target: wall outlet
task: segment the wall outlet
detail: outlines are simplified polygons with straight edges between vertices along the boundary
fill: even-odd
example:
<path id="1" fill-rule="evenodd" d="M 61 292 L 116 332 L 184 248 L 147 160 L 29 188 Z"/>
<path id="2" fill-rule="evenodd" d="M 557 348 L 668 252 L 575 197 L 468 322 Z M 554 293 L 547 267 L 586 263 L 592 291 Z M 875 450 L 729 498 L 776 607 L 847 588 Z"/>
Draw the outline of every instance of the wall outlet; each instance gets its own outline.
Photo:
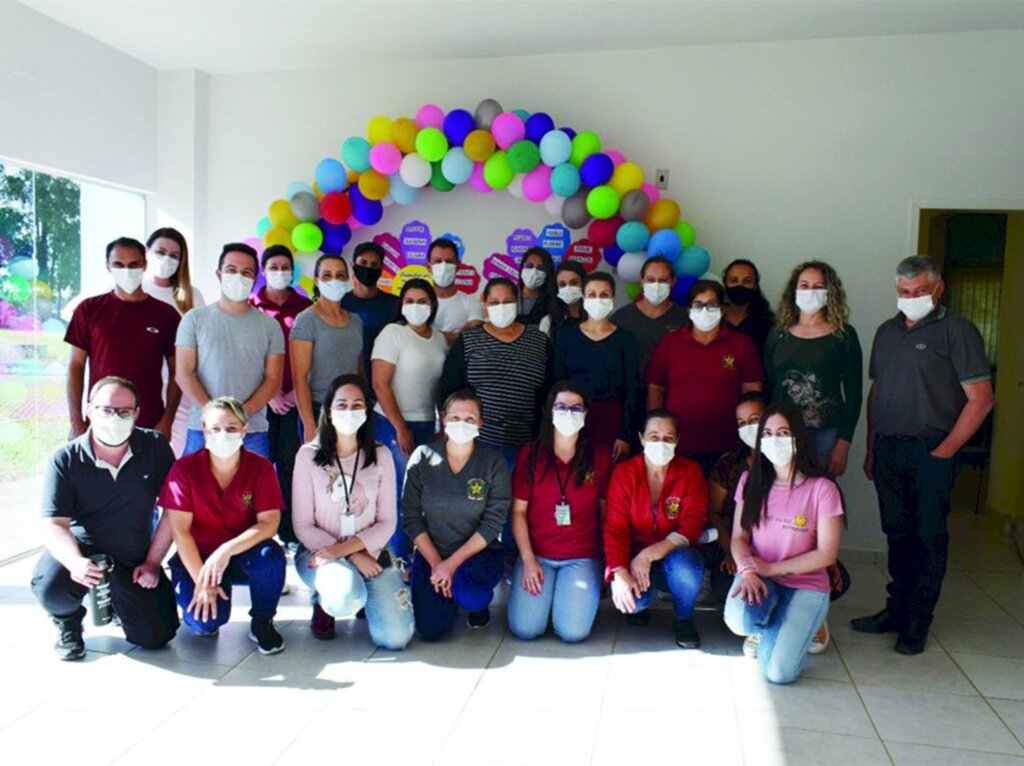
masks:
<path id="1" fill-rule="evenodd" d="M 669 169 L 657 169 L 655 176 L 655 188 L 662 190 L 667 190 L 669 185 Z"/>

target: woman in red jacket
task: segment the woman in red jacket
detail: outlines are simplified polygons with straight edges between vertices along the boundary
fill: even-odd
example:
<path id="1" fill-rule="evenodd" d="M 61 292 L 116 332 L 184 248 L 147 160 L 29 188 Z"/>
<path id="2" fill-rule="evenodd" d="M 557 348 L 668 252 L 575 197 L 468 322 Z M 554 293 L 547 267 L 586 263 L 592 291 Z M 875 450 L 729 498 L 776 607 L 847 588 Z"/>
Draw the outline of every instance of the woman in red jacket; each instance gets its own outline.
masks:
<path id="1" fill-rule="evenodd" d="M 702 557 L 693 549 L 708 520 L 708 490 L 699 465 L 687 458 L 674 456 L 679 430 L 676 416 L 661 408 L 647 414 L 641 439 L 644 453 L 620 464 L 613 472 L 608 491 L 604 535 L 607 578 L 610 582 L 614 604 L 634 624 L 647 624 L 649 617 L 645 612 L 651 604 L 652 587 L 670 593 L 674 603 L 673 631 L 677 645 L 683 648 L 698 648 L 700 636 L 692 620 L 693 607 L 702 581 L 703 567 Z"/>

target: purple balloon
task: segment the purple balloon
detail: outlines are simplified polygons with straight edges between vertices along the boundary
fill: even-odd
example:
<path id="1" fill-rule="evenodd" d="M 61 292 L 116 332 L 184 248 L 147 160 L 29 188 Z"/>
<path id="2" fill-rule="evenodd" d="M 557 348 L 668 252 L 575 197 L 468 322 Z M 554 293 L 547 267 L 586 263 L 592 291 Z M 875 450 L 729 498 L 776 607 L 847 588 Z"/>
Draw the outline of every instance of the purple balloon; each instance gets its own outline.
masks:
<path id="1" fill-rule="evenodd" d="M 580 177 L 584 184 L 591 188 L 605 184 L 610 180 L 614 171 L 614 162 L 607 154 L 597 153 L 586 158 L 580 166 Z"/>
<path id="2" fill-rule="evenodd" d="M 563 127 L 559 129 L 566 134 L 571 140 L 578 134 L 575 130 L 569 127 Z"/>
<path id="3" fill-rule="evenodd" d="M 356 185 L 353 185 L 349 191 L 351 201 L 353 217 L 361 223 L 367 226 L 371 226 L 379 222 L 383 216 L 383 206 L 380 201 L 370 200 L 363 196 Z"/>
<path id="4" fill-rule="evenodd" d="M 475 120 L 473 115 L 468 111 L 461 109 L 457 109 L 448 112 L 444 119 L 443 126 L 443 131 L 448 140 L 450 146 L 462 146 L 467 135 L 475 129 Z"/>
<path id="5" fill-rule="evenodd" d="M 691 288 L 697 281 L 698 277 L 688 276 L 684 276 L 677 279 L 671 293 L 671 299 L 678 305 L 685 307 L 689 306 L 689 292 Z"/>
<path id="6" fill-rule="evenodd" d="M 554 129 L 555 123 L 548 113 L 538 112 L 529 117 L 526 121 L 525 126 L 526 131 L 525 135 L 526 139 L 538 144 L 538 145 L 545 134 Z"/>
<path id="7" fill-rule="evenodd" d="M 620 248 L 614 245 L 606 247 L 602 250 L 603 258 L 611 267 L 615 268 L 625 252 Z"/>
<path id="8" fill-rule="evenodd" d="M 350 227 L 346 224 L 331 224 L 322 219 L 318 223 L 324 234 L 323 242 L 321 248 L 322 252 L 326 253 L 339 254 L 351 238 L 352 233 Z"/>

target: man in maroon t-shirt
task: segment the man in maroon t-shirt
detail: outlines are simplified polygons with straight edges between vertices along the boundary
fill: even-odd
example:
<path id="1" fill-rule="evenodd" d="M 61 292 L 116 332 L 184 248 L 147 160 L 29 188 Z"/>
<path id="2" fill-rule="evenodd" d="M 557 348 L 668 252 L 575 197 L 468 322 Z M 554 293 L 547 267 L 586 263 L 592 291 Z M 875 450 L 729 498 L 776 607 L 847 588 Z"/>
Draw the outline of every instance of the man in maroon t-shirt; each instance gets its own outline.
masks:
<path id="1" fill-rule="evenodd" d="M 70 439 L 76 438 L 85 432 L 88 426 L 82 412 L 83 393 L 85 389 L 85 368 L 88 361 L 90 380 L 96 381 L 109 376 L 128 378 L 138 389 L 140 413 L 137 426 L 154 429 L 168 437 L 182 393 L 174 380 L 175 338 L 180 317 L 177 311 L 169 305 L 146 294 L 141 287 L 146 264 L 146 250 L 142 243 L 134 239 L 123 237 L 112 241 L 106 248 L 106 265 L 115 283 L 115 290 L 83 300 L 75 310 L 63 340 L 72 347 L 68 371 L 67 397 L 71 424 Z M 165 400 L 163 369 L 165 362 L 168 370 Z"/>

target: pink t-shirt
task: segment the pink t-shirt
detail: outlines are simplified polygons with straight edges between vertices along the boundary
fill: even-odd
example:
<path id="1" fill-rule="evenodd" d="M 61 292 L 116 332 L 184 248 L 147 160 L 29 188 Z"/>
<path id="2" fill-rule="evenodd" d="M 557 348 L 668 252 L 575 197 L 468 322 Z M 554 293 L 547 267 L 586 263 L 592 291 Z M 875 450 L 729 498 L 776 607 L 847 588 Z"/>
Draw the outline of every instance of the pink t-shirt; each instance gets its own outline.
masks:
<path id="1" fill-rule="evenodd" d="M 835 483 L 827 477 L 805 479 L 795 487 L 773 486 L 769 494 L 766 510 L 757 526 L 752 529 L 752 544 L 755 554 L 767 562 L 783 561 L 816 550 L 818 518 L 840 516 L 844 513 L 841 496 Z M 797 575 L 773 577 L 775 581 L 788 587 L 827 592 L 831 590 L 827 569 L 822 569 Z M 743 503 L 743 493 L 750 473 L 744 473 L 737 487 L 735 498 L 738 507 Z"/>

